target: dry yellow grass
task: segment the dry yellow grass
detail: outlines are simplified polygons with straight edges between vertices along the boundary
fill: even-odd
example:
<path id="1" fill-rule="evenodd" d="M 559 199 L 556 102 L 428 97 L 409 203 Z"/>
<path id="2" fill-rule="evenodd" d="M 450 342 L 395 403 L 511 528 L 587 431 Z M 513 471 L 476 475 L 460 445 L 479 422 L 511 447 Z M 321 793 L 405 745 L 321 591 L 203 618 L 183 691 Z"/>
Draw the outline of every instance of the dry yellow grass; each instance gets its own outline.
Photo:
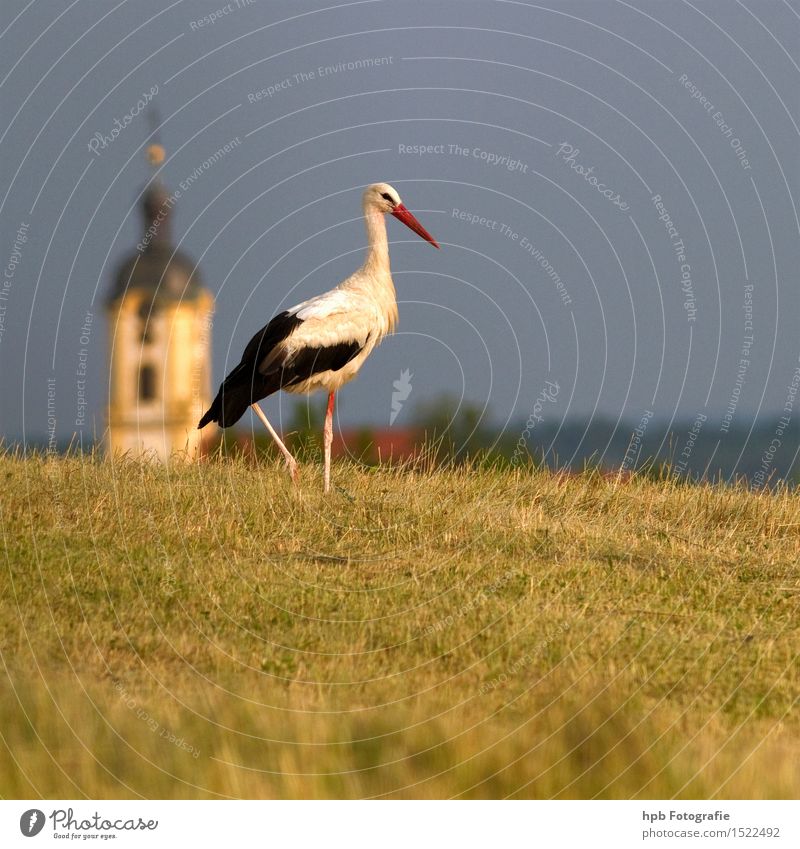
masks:
<path id="1" fill-rule="evenodd" d="M 800 514 L 797 495 L 643 479 L 613 480 L 591 473 L 571 478 L 527 470 L 469 469 L 413 471 L 335 465 L 334 480 L 342 489 L 323 497 L 318 467 L 306 467 L 298 494 L 278 466 L 231 460 L 166 468 L 131 462 L 114 465 L 89 458 L 51 459 L 1 458 L 4 569 L 0 570 L 0 629 L 5 693 L 0 709 L 2 797 L 606 797 L 795 797 L 800 795 L 798 697 Z"/>

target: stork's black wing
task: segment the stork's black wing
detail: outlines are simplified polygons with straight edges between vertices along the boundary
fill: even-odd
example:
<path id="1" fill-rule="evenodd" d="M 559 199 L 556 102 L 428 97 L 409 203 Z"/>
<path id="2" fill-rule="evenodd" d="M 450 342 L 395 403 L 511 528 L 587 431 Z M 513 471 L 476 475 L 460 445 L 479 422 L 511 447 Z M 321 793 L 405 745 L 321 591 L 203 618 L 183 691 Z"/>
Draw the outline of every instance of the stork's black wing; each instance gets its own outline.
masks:
<path id="1" fill-rule="evenodd" d="M 302 322 L 294 310 L 281 313 L 255 334 L 246 347 L 241 361 L 224 380 L 212 405 L 199 422 L 198 429 L 215 421 L 224 428 L 235 424 L 249 406 L 284 387 L 295 385 L 322 371 L 339 370 L 357 355 L 367 341 L 350 340 L 323 347 L 303 347 L 287 359 L 270 356 L 278 345 L 287 339 Z"/>
<path id="2" fill-rule="evenodd" d="M 286 339 L 303 322 L 293 312 L 285 311 L 276 316 L 253 336 L 247 345 L 240 362 L 228 375 L 222 383 L 212 404 L 200 420 L 198 426 L 199 430 L 214 421 L 224 428 L 229 427 L 238 421 L 250 405 L 267 396 L 280 388 L 280 381 L 276 386 L 274 379 L 259 372 L 258 366 L 278 344 Z"/>

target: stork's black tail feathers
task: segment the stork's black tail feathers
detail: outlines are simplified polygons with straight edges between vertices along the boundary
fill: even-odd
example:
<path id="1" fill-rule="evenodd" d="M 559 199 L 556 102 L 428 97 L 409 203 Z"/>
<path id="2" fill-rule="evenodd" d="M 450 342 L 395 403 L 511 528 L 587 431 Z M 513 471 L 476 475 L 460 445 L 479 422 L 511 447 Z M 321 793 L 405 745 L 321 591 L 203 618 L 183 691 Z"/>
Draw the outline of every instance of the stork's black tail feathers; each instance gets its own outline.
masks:
<path id="1" fill-rule="evenodd" d="M 222 428 L 230 427 L 238 421 L 250 405 L 263 397 L 254 391 L 252 371 L 249 375 L 238 375 L 234 372 L 223 382 L 211 406 L 198 423 L 198 430 L 215 421 Z"/>
<path id="2" fill-rule="evenodd" d="M 273 369 L 264 374 L 259 368 L 261 361 L 302 322 L 288 310 L 276 316 L 250 340 L 239 364 L 224 380 L 211 406 L 198 423 L 198 430 L 215 421 L 222 429 L 234 425 L 250 406 L 281 388 L 284 375 Z"/>
<path id="3" fill-rule="evenodd" d="M 280 389 L 280 375 L 276 374 L 265 377 L 255 370 L 252 362 L 243 362 L 228 375 L 221 385 L 211 406 L 198 423 L 198 430 L 215 421 L 222 428 L 227 428 L 235 424 L 251 405 Z"/>
<path id="4" fill-rule="evenodd" d="M 221 409 L 221 400 L 219 392 L 211 406 L 205 413 L 200 420 L 197 427 L 201 429 L 212 422 L 218 422 L 219 420 Z"/>

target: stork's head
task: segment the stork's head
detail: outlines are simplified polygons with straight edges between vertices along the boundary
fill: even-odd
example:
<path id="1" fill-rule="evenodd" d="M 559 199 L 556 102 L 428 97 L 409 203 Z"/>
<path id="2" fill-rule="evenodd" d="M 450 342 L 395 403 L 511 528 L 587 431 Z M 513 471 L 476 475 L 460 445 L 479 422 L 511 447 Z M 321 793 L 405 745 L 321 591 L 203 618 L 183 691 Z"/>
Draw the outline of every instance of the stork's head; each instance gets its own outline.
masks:
<path id="1" fill-rule="evenodd" d="M 364 192 L 363 201 L 365 211 L 371 209 L 390 214 L 399 220 L 424 239 L 431 243 L 434 247 L 439 248 L 438 244 L 413 215 L 403 204 L 397 191 L 390 185 L 386 183 L 375 183 L 368 186 Z"/>

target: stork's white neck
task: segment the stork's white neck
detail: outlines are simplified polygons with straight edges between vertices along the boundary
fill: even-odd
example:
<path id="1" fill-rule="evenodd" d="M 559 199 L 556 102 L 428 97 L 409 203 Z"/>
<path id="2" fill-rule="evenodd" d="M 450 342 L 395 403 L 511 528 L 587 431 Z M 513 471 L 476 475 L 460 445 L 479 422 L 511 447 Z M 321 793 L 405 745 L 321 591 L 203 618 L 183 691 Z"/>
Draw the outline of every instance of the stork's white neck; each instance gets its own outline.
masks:
<path id="1" fill-rule="evenodd" d="M 344 286 L 361 291 L 374 301 L 378 307 L 382 320 L 381 326 L 374 328 L 373 343 L 377 344 L 383 336 L 392 331 L 396 325 L 398 317 L 395 291 L 391 276 L 385 214 L 371 205 L 364 205 L 364 216 L 368 240 L 368 246 L 364 263 L 361 269 L 345 281 Z"/>
<path id="2" fill-rule="evenodd" d="M 367 233 L 368 245 L 364 267 L 374 272 L 389 272 L 390 265 L 385 217 L 384 213 L 369 205 L 364 208 L 364 216 Z"/>

